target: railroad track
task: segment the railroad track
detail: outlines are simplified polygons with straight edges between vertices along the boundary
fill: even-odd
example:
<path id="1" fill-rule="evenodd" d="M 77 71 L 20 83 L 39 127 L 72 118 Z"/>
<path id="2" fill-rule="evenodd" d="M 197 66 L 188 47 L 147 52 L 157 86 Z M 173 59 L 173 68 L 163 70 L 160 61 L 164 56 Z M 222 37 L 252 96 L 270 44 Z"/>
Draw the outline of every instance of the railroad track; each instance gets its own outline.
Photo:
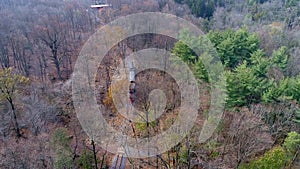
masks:
<path id="1" fill-rule="evenodd" d="M 118 152 L 114 157 L 112 161 L 112 165 L 111 165 L 110 169 L 125 169 L 126 164 L 127 160 L 126 153 L 127 147 L 126 149 L 127 140 L 126 142 L 127 138 L 126 136 L 124 141 L 122 138 L 116 138 L 119 140 L 117 140 L 119 144 Z M 133 112 L 134 108 L 133 106 L 136 99 L 135 96 L 136 89 L 135 88 L 135 69 L 133 63 L 133 61 L 129 61 L 128 66 L 129 68 L 127 73 L 129 73 L 129 80 L 130 84 L 129 89 L 129 102 L 126 107 L 126 113 L 128 114 Z M 120 131 L 125 134 L 129 134 L 131 129 L 133 133 L 135 137 L 136 136 L 134 127 L 133 126 L 132 121 L 124 117 Z"/>

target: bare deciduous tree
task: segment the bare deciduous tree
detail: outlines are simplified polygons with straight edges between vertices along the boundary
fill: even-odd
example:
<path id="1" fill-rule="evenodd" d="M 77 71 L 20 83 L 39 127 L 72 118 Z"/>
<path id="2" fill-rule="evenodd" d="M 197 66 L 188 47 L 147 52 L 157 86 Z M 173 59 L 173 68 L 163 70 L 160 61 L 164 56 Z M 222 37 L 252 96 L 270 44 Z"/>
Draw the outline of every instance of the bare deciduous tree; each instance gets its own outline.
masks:
<path id="1" fill-rule="evenodd" d="M 63 20 L 59 15 L 60 14 L 50 14 L 46 17 L 42 19 L 44 19 L 38 29 L 38 36 L 37 34 L 38 39 L 42 41 L 50 50 L 51 54 L 51 57 L 50 57 L 52 61 L 55 66 L 57 75 L 59 80 L 62 80 L 62 76 L 61 65 L 64 58 L 63 57 L 63 50 L 62 50 L 67 43 L 67 31 L 65 27 L 66 26 Z"/>

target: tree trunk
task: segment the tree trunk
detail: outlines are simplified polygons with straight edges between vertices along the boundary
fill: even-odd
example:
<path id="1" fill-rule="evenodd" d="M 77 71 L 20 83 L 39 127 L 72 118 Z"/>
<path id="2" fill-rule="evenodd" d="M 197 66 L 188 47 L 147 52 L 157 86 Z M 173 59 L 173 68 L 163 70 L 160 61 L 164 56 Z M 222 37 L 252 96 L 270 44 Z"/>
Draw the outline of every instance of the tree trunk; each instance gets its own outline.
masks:
<path id="1" fill-rule="evenodd" d="M 92 140 L 93 154 L 95 166 L 95 169 L 98 169 L 97 163 L 97 159 L 96 154 L 97 154 L 95 146 L 94 140 Z"/>
<path id="2" fill-rule="evenodd" d="M 191 160 L 190 147 L 191 147 L 190 144 L 190 139 L 188 135 L 187 139 L 187 143 L 186 144 L 188 151 L 188 160 L 187 158 L 188 162 L 188 169 L 191 169 Z"/>
<path id="3" fill-rule="evenodd" d="M 53 59 L 56 69 L 59 80 L 63 80 L 62 79 L 60 67 L 60 62 L 57 55 L 57 50 L 56 49 L 52 49 Z"/>
<path id="4" fill-rule="evenodd" d="M 13 119 L 14 123 L 15 127 L 14 125 L 16 133 L 17 137 L 21 137 L 21 135 L 19 125 L 17 119 L 15 107 L 13 102 L 11 98 L 7 100 L 9 101 L 12 111 Z"/>
<path id="5" fill-rule="evenodd" d="M 102 157 L 102 159 L 100 169 L 104 168 L 103 167 L 106 154 L 106 152 L 105 152 Z"/>

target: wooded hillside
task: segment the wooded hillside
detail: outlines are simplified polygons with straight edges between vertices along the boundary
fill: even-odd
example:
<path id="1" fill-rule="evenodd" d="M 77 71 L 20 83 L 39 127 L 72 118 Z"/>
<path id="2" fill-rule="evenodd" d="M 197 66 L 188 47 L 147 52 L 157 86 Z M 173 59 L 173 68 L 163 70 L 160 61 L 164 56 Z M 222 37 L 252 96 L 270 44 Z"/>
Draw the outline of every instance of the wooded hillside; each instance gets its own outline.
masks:
<path id="1" fill-rule="evenodd" d="M 182 41 L 162 35 L 150 34 L 141 34 L 124 39 L 111 48 L 99 65 L 95 81 L 97 102 L 104 105 L 105 111 L 103 115 L 108 124 L 117 130 L 121 130 L 125 118 L 117 111 L 117 107 L 114 103 L 113 90 L 128 92 L 129 88 L 127 81 L 112 83 L 116 75 L 122 79 L 119 67 L 126 57 L 138 51 L 149 48 L 157 48 L 166 50 L 186 63 L 197 80 L 200 96 L 198 114 L 195 125 L 182 142 L 163 154 L 143 159 L 127 158 L 125 168 L 172 168 L 176 169 L 189 168 L 218 168 L 227 169 L 231 168 L 252 169 L 261 168 L 265 169 L 300 168 L 300 0 L 108 0 L 110 7 L 102 9 L 90 8 L 95 0 L 0 0 L 0 169 L 38 169 L 42 168 L 73 169 L 99 169 L 112 167 L 115 155 L 107 151 L 85 133 L 77 118 L 72 98 L 72 76 L 78 56 L 84 44 L 100 27 L 122 16 L 142 12 L 161 12 L 178 16 L 191 22 L 206 34 L 198 37 L 192 36 L 188 30 L 181 30 L 179 37 L 196 45 L 205 47 L 206 40 L 210 41 L 225 69 L 224 79 L 227 96 L 222 118 L 211 138 L 204 143 L 199 143 L 198 138 L 205 121 L 209 119 L 209 110 L 211 106 L 212 93 L 210 83 L 212 79 L 204 64 L 208 54 L 203 52 L 200 56 Z M 121 131 L 134 138 L 149 138 L 165 131 L 171 127 L 177 119 L 181 103 L 181 91 L 174 78 L 162 71 L 152 70 L 136 74 L 135 108 L 147 115 L 145 122 L 130 122 L 126 131 Z M 155 89 L 163 90 L 166 101 L 162 116 L 149 123 L 150 101 L 151 92 Z M 121 32 L 110 32 L 116 34 Z"/>

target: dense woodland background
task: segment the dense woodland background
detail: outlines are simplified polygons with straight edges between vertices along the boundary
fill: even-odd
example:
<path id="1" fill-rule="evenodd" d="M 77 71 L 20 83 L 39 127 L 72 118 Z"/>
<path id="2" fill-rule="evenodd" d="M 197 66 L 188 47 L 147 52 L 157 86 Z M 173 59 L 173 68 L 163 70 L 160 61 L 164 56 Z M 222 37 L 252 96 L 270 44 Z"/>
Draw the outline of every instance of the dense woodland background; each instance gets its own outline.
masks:
<path id="1" fill-rule="evenodd" d="M 206 54 L 198 56 L 183 43 L 164 37 L 149 34 L 141 35 L 124 40 L 114 47 L 106 56 L 108 61 L 100 64 L 96 81 L 99 88 L 98 101 L 106 105 L 107 109 L 105 113 L 106 120 L 117 129 L 122 119 L 115 110 L 112 99 L 110 82 L 119 61 L 132 52 L 151 47 L 163 48 L 182 58 L 190 67 L 199 82 L 199 87 L 201 94 L 201 105 L 196 125 L 187 137 L 179 144 L 166 153 L 146 159 L 128 159 L 126 168 L 259 168 L 272 169 L 300 167 L 300 55 L 300 0 L 111 0 L 112 7 L 100 11 L 90 8 L 94 0 L 0 0 L 0 152 L 0 168 L 6 169 L 65 168 L 79 168 L 86 169 L 110 167 L 114 155 L 102 149 L 84 133 L 77 119 L 72 103 L 70 78 L 78 55 L 83 44 L 99 27 L 118 17 L 138 12 L 157 11 L 176 15 L 192 22 L 205 32 L 215 48 L 225 68 L 228 96 L 222 120 L 211 139 L 200 145 L 197 140 L 203 122 L 208 116 L 210 101 L 209 77 L 201 60 Z M 161 72 L 155 72 L 151 75 L 140 74 L 137 78 L 138 107 L 147 113 L 148 94 L 153 87 L 166 86 L 161 89 L 167 92 L 167 96 L 172 98 L 167 104 L 164 116 L 154 123 L 134 123 L 135 132 L 127 134 L 143 137 L 156 134 L 170 127 L 176 118 L 179 103 L 175 85 Z M 184 30 L 180 36 L 199 45 L 204 44 L 204 37 L 192 37 Z M 146 81 L 158 81 L 157 84 L 150 84 Z M 114 87 L 121 88 L 122 82 Z M 171 82 L 166 84 L 161 82 Z"/>

